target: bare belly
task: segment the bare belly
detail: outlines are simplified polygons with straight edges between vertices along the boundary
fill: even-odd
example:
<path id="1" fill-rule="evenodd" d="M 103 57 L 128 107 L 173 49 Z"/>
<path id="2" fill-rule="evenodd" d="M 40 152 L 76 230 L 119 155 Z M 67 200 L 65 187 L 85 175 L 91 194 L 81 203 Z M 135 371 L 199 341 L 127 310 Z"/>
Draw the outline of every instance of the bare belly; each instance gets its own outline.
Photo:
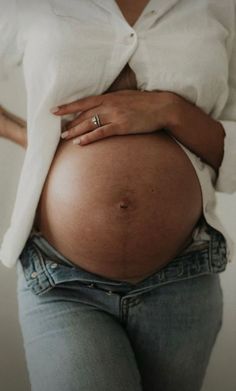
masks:
<path id="1" fill-rule="evenodd" d="M 110 137 L 84 146 L 73 145 L 71 140 L 61 140 L 45 182 L 36 213 L 36 226 L 54 247 L 71 261 L 90 272 L 109 278 L 132 282 L 138 282 L 165 265 L 179 253 L 191 240 L 191 234 L 202 213 L 202 198 L 200 185 L 194 169 L 187 155 L 173 139 L 163 131 L 152 133 Z"/>

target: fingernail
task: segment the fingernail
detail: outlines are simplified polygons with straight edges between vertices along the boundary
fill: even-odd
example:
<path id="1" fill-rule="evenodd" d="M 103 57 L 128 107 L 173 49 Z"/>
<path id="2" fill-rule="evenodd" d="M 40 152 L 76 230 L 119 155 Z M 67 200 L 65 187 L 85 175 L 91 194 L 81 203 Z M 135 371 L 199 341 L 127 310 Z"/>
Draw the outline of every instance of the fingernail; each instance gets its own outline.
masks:
<path id="1" fill-rule="evenodd" d="M 67 131 L 66 131 L 61 134 L 61 138 L 63 138 L 68 137 L 66 136 L 70 133 Z"/>
<path id="2" fill-rule="evenodd" d="M 74 139 L 73 142 L 73 144 L 80 144 L 80 139 Z"/>
<path id="3" fill-rule="evenodd" d="M 50 111 L 52 114 L 57 113 L 55 112 L 59 111 L 60 108 L 56 106 L 56 107 L 51 108 Z"/>

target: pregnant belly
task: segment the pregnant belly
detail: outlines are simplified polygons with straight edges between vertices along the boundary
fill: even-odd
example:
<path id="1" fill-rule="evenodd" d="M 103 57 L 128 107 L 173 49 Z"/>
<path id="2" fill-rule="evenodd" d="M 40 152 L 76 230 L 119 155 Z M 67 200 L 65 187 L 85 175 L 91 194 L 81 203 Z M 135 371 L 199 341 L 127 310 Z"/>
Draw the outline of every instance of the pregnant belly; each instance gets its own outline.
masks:
<path id="1" fill-rule="evenodd" d="M 177 255 L 191 240 L 191 234 L 202 213 L 202 198 L 200 184 L 191 162 L 179 145 L 162 130 L 155 133 L 109 137 L 84 146 L 74 145 L 71 140 L 61 140 L 59 144 L 43 188 L 36 214 L 36 225 L 48 242 L 72 262 L 89 271 L 108 278 L 132 282 L 140 281 L 161 268 Z"/>

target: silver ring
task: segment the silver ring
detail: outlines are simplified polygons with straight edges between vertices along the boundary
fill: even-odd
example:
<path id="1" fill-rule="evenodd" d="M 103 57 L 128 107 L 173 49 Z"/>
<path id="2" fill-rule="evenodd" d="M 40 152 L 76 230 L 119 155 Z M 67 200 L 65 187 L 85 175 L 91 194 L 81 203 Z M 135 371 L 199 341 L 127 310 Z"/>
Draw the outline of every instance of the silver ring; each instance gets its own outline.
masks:
<path id="1" fill-rule="evenodd" d="M 94 124 L 98 127 L 102 126 L 101 125 L 101 122 L 98 114 L 96 114 L 92 117 L 91 121 L 92 119 L 93 124 Z"/>

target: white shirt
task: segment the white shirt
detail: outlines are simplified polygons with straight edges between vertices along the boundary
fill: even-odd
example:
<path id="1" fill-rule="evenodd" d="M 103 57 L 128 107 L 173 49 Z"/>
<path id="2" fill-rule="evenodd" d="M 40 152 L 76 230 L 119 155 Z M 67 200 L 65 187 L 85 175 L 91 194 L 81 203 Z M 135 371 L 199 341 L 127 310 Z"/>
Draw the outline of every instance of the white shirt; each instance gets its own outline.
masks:
<path id="1" fill-rule="evenodd" d="M 22 167 L 10 224 L 3 238 L 0 251 L 0 260 L 7 267 L 13 267 L 18 259 L 32 228 L 37 206 L 44 183 L 60 139 L 62 117 L 50 114 L 50 108 L 91 95 L 99 95 L 109 88 L 127 62 L 135 73 L 139 90 L 166 90 L 173 91 L 197 105 L 214 118 L 220 121 L 226 132 L 224 143 L 224 155 L 217 179 L 213 168 L 202 162 L 200 158 L 179 143 L 193 164 L 201 185 L 203 200 L 203 211 L 206 221 L 216 229 L 223 233 L 227 241 L 227 254 L 229 262 L 234 257 L 234 243 L 216 215 L 216 201 L 215 192 L 232 193 L 236 191 L 236 10 L 236 1 L 202 0 L 150 0 L 133 27 L 128 24 L 115 0 L 0 0 L 0 76 L 6 78 L 13 66 L 22 65 L 27 95 L 27 111 L 28 145 Z M 195 229 L 195 239 L 206 238 L 206 233 Z"/>

